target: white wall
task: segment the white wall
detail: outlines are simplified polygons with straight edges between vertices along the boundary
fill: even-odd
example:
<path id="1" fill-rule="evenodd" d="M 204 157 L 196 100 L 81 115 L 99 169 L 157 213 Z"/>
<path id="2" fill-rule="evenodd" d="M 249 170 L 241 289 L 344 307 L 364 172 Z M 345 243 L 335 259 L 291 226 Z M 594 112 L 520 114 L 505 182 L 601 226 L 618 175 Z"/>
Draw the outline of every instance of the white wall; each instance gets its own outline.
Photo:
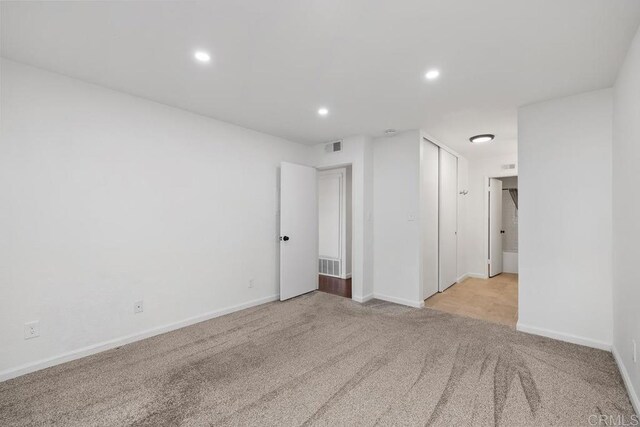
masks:
<path id="1" fill-rule="evenodd" d="M 614 89 L 613 150 L 613 324 L 614 332 L 613 339 L 614 353 L 619 361 L 637 413 L 640 411 L 640 291 L 638 266 L 640 234 L 640 199 L 637 195 L 640 178 L 640 30 L 636 35 L 620 73 Z M 632 339 L 637 343 L 638 361 L 634 363 L 632 359 Z"/>
<path id="2" fill-rule="evenodd" d="M 518 252 L 511 252 L 503 251 L 503 273 L 511 273 L 518 274 Z"/>
<path id="3" fill-rule="evenodd" d="M 16 367 L 235 306 L 274 299 L 278 293 L 277 186 L 279 161 L 311 163 L 312 149 L 298 144 L 4 60 L 1 65 L 0 222 L 0 379 Z M 23 323 L 40 320 L 41 337 L 24 341 Z M 144 313 L 133 315 L 133 303 L 144 299 Z M 252 277 L 254 288 L 247 287 Z"/>
<path id="4" fill-rule="evenodd" d="M 608 348 L 612 341 L 611 237 L 612 219 L 611 205 L 612 177 L 611 157 L 612 109 L 611 90 L 607 89 L 522 107 L 519 111 L 519 245 L 519 314 L 518 329 L 602 348 Z"/>
<path id="5" fill-rule="evenodd" d="M 420 275 L 421 253 L 420 247 L 421 243 L 419 223 L 420 201 L 420 152 L 421 132 L 417 130 L 403 132 L 391 137 L 378 138 L 374 140 L 374 237 L 374 275 L 375 297 L 413 306 L 421 306 L 423 302 L 421 296 L 422 287 Z"/>
<path id="6" fill-rule="evenodd" d="M 467 158 L 459 156 L 458 161 L 458 222 L 457 245 L 457 268 L 458 282 L 464 279 L 466 275 L 470 272 L 469 267 L 469 252 L 470 234 L 468 218 L 469 202 L 469 162 Z M 466 194 L 459 194 L 463 192 Z"/>
<path id="7" fill-rule="evenodd" d="M 318 172 L 318 196 L 319 252 L 320 258 L 329 258 L 340 259 L 344 262 L 344 256 L 342 249 L 343 243 L 347 244 L 344 237 L 346 218 L 346 194 L 344 194 L 346 189 L 346 168 L 339 168 Z"/>
<path id="8" fill-rule="evenodd" d="M 352 165 L 351 173 L 353 201 L 352 208 L 352 228 L 353 232 L 352 251 L 352 295 L 354 300 L 363 301 L 373 297 L 373 190 L 373 146 L 371 137 L 359 136 L 343 138 L 342 151 L 327 153 L 324 148 L 324 143 L 312 147 L 315 166 L 322 168 L 333 166 Z"/>
<path id="9" fill-rule="evenodd" d="M 348 166 L 346 169 L 346 245 L 345 268 L 345 272 L 348 277 L 350 277 L 352 272 L 352 243 L 353 237 L 352 222 L 353 218 L 352 209 L 352 167 Z"/>
<path id="10" fill-rule="evenodd" d="M 517 168 L 508 170 L 503 169 L 504 165 L 517 164 L 517 154 L 508 155 L 489 158 L 476 158 L 468 160 L 468 194 L 459 198 L 466 206 L 465 211 L 460 215 L 462 223 L 465 252 L 459 256 L 464 263 L 460 270 L 460 274 L 466 273 L 475 276 L 486 277 L 488 273 L 488 189 L 488 177 L 515 176 L 518 172 Z"/>

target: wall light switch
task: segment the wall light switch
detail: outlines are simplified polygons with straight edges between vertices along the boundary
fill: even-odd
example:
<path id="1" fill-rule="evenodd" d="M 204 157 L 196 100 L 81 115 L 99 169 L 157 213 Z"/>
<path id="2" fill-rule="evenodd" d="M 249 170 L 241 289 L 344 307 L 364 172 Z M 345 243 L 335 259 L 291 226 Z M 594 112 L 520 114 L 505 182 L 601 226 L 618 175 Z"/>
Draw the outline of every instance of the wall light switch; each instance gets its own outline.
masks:
<path id="1" fill-rule="evenodd" d="M 28 339 L 35 338 L 40 336 L 40 330 L 39 321 L 32 321 L 34 322 L 29 322 L 24 324 L 24 339 Z"/>

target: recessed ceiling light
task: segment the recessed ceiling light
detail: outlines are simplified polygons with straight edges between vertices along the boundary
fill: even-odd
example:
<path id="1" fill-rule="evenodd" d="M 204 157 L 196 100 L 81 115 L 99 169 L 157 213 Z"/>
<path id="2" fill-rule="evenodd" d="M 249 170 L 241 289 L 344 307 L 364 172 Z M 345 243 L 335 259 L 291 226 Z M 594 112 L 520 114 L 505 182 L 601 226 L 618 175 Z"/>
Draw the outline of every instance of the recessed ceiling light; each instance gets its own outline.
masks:
<path id="1" fill-rule="evenodd" d="M 207 52 L 203 51 L 196 51 L 194 54 L 195 59 L 201 62 L 209 62 L 211 58 L 210 59 L 210 55 Z"/>
<path id="2" fill-rule="evenodd" d="M 438 70 L 432 69 L 434 70 L 430 70 L 425 74 L 425 78 L 428 80 L 433 80 L 439 77 L 440 73 Z"/>
<path id="3" fill-rule="evenodd" d="M 327 108 L 323 107 L 322 107 L 318 109 L 318 113 L 320 116 L 324 116 L 328 115 L 329 111 Z"/>
<path id="4" fill-rule="evenodd" d="M 471 137 L 470 140 L 471 143 L 483 143 L 492 141 L 495 137 L 495 135 L 491 134 L 479 134 L 481 135 L 476 135 Z"/>

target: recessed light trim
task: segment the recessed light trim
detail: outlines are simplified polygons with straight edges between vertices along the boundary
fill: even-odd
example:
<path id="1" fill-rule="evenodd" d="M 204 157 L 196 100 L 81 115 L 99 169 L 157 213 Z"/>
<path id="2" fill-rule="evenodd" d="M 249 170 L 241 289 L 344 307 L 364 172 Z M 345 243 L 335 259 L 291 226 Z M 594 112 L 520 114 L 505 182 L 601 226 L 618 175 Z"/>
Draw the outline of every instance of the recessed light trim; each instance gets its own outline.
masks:
<path id="1" fill-rule="evenodd" d="M 425 78 L 428 80 L 433 80 L 438 78 L 440 74 L 440 71 L 436 69 L 434 69 L 427 71 L 425 74 Z"/>
<path id="2" fill-rule="evenodd" d="M 326 107 L 322 107 L 318 109 L 318 114 L 321 116 L 327 116 L 329 112 L 329 111 Z"/>
<path id="3" fill-rule="evenodd" d="M 197 61 L 205 63 L 210 62 L 211 58 L 210 54 L 204 51 L 197 51 L 194 53 L 194 57 Z"/>
<path id="4" fill-rule="evenodd" d="M 491 134 L 479 134 L 481 135 L 476 135 L 469 138 L 470 142 L 473 143 L 484 143 L 491 142 L 495 137 L 495 135 Z"/>

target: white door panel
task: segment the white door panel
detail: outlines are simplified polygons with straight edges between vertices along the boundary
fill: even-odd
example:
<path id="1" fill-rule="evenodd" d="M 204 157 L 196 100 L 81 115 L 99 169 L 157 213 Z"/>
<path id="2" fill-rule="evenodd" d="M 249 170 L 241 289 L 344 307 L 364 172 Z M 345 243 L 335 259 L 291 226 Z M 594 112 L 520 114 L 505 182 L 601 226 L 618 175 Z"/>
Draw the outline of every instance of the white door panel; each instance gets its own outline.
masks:
<path id="1" fill-rule="evenodd" d="M 283 162 L 281 166 L 280 227 L 280 300 L 285 300 L 317 289 L 318 281 L 317 261 L 318 257 L 318 219 L 317 174 L 315 168 Z"/>
<path id="2" fill-rule="evenodd" d="M 457 158 L 445 150 L 440 148 L 439 153 L 439 291 L 443 291 L 453 284 L 457 282 L 457 198 L 458 194 L 457 181 Z"/>
<path id="3" fill-rule="evenodd" d="M 422 228 L 423 232 L 422 239 L 423 248 L 422 273 L 423 279 L 423 300 L 438 292 L 439 286 L 439 261 L 438 257 L 439 245 L 438 237 L 439 231 L 438 207 L 439 203 L 438 199 L 439 173 L 439 147 L 428 141 L 424 141 L 422 155 L 422 183 L 423 187 L 422 204 Z"/>
<path id="4" fill-rule="evenodd" d="M 502 181 L 492 178 L 489 181 L 489 277 L 492 277 L 503 272 L 502 233 Z"/>

